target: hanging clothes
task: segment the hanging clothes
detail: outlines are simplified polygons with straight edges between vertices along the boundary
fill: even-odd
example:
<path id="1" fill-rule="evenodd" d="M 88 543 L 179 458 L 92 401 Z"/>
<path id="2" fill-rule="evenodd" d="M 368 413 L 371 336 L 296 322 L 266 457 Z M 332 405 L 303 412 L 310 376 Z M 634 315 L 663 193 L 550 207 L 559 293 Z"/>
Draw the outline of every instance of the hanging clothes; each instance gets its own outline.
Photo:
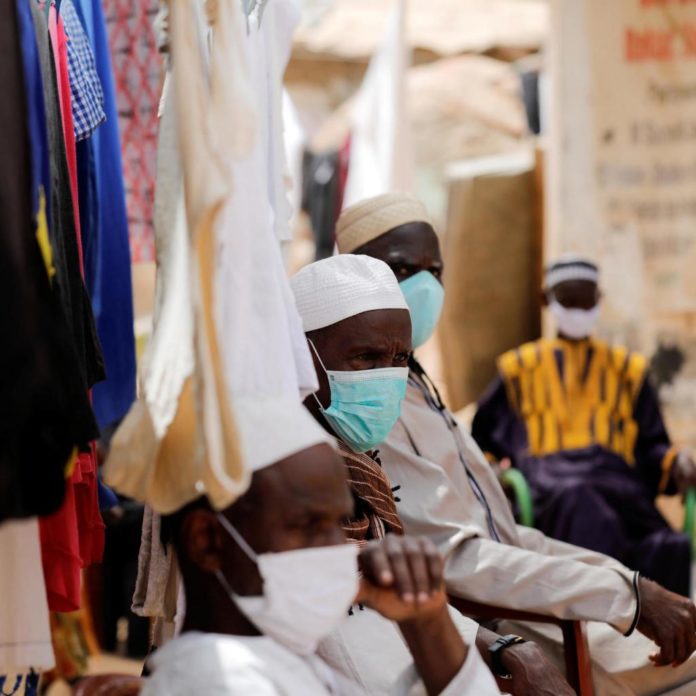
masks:
<path id="1" fill-rule="evenodd" d="M 95 285 L 100 272 L 99 239 L 99 218 L 97 180 L 94 157 L 94 144 L 91 136 L 106 119 L 104 108 L 104 95 L 90 41 L 77 10 L 72 0 L 62 0 L 61 12 L 67 36 L 68 62 L 72 104 L 73 121 L 76 145 L 78 191 L 84 278 L 92 303 L 94 314 L 98 318 L 100 311 L 100 293 Z"/>
<path id="2" fill-rule="evenodd" d="M 74 8 L 91 44 L 97 75 L 101 84 L 106 120 L 87 138 L 78 142 L 80 212 L 84 226 L 85 276 L 95 314 L 106 367 L 106 378 L 93 388 L 93 405 L 98 423 L 103 429 L 123 419 L 136 397 L 136 367 L 131 266 L 118 118 L 110 53 L 101 0 L 73 0 Z"/>
<path id="3" fill-rule="evenodd" d="M 35 3 L 30 3 L 34 23 L 39 54 L 45 106 L 45 120 L 47 131 L 47 150 L 50 154 L 50 172 L 49 229 L 55 274 L 53 289 L 60 300 L 71 334 L 77 356 L 76 361 L 81 373 L 81 379 L 70 387 L 70 398 L 81 426 L 79 443 L 84 446 L 98 436 L 98 428 L 87 395 L 89 388 L 104 376 L 104 364 L 90 303 L 82 278 L 77 232 L 75 226 L 74 209 L 62 126 L 56 69 L 49 40 L 48 29 L 45 15 Z"/>
<path id="4" fill-rule="evenodd" d="M 238 24 L 239 5 L 231 3 L 218 6 L 217 33 L 210 59 L 210 84 L 204 77 L 208 71 L 206 25 L 202 3 L 185 1 L 172 4 L 172 42 L 180 47 L 182 57 L 174 71 L 178 139 L 183 166 L 186 218 L 184 243 L 192 272 L 181 279 L 187 283 L 191 305 L 179 309 L 191 318 L 188 335 L 179 335 L 187 344 L 187 350 L 176 354 L 193 356 L 192 364 L 179 366 L 183 372 L 173 374 L 181 392 L 174 395 L 172 421 L 162 429 L 161 413 L 153 410 L 148 393 L 135 404 L 114 438 L 105 470 L 105 481 L 123 494 L 148 502 L 158 512 L 169 513 L 205 493 L 218 509 L 226 507 L 247 487 L 249 476 L 240 459 L 224 375 L 219 338 L 215 318 L 215 240 L 212 226 L 232 182 L 223 153 L 247 146 L 255 124 L 247 106 L 247 87 L 239 60 L 241 30 Z M 231 138 L 227 123 L 231 120 L 238 126 Z M 184 92 L 191 90 L 184 109 Z"/>
<path id="5" fill-rule="evenodd" d="M 77 441 L 82 451 L 68 473 L 65 502 L 57 512 L 40 519 L 42 554 L 50 608 L 55 611 L 73 611 L 80 607 L 80 573 L 83 566 L 99 560 L 103 543 L 103 524 L 98 512 L 97 496 L 96 463 L 92 442 L 97 431 L 88 396 L 88 387 L 104 372 L 89 302 L 82 279 L 79 232 L 75 224 L 75 202 L 71 180 L 77 181 L 76 161 L 73 156 L 72 172 L 66 154 L 66 141 L 74 147 L 74 136 L 68 72 L 66 39 L 54 7 L 50 7 L 48 28 L 44 12 L 31 2 L 36 40 L 40 57 L 48 138 L 47 144 L 50 155 L 52 203 L 51 248 L 56 259 L 55 289 L 62 294 L 63 304 L 72 317 L 73 335 L 78 352 L 75 364 L 83 367 L 83 379 L 74 381 L 70 393 L 79 404 L 78 415 L 82 416 L 81 438 Z M 81 344 L 80 337 L 89 337 Z"/>
<path id="6" fill-rule="evenodd" d="M 293 34 L 300 17 L 293 0 L 275 0 L 267 5 L 261 20 L 258 7 L 249 18 L 249 32 L 241 42 L 251 90 L 251 105 L 256 111 L 257 136 L 244 153 L 230 153 L 227 161 L 232 173 L 233 189 L 225 202 L 216 225 L 218 268 L 216 283 L 218 329 L 223 349 L 227 383 L 235 396 L 251 392 L 294 398 L 299 394 L 302 398 L 316 389 L 316 374 L 285 272 L 278 242 L 278 222 L 286 218 L 287 194 L 270 183 L 283 179 L 286 169 L 284 156 L 276 155 L 277 140 L 282 138 L 282 76 L 289 58 Z M 260 180 L 270 182 L 267 191 L 257 185 Z M 237 230 L 253 230 L 252 234 L 239 234 Z M 236 327 L 244 327 L 243 337 Z"/>
<path id="7" fill-rule="evenodd" d="M 69 78 L 71 94 L 74 136 L 77 143 L 90 136 L 106 119 L 104 108 L 104 95 L 90 42 L 72 0 L 62 0 L 61 13 L 68 41 L 67 45 Z"/>
<path id="8" fill-rule="evenodd" d="M 39 671 L 53 667 L 54 660 L 40 550 L 37 520 L 6 521 L 7 517 L 50 513 L 60 505 L 64 494 L 64 470 L 77 441 L 72 409 L 64 387 L 69 380 L 79 381 L 75 356 L 57 299 L 50 289 L 55 272 L 48 236 L 46 200 L 50 193 L 50 178 L 40 62 L 29 3 L 16 0 L 0 3 L 0 82 L 3 86 L 3 98 L 0 102 L 0 216 L 0 278 L 4 299 L 0 313 L 0 353 L 7 368 L 2 379 L 3 402 L 0 414 L 0 558 L 0 691 L 31 696 L 37 693 Z"/>
<path id="9" fill-rule="evenodd" d="M 60 112 L 68 170 L 74 223 L 77 237 L 77 245 L 80 269 L 83 276 L 83 260 L 78 196 L 77 191 L 77 173 L 76 148 L 72 107 L 72 95 L 70 81 L 68 61 L 67 38 L 62 17 L 58 15 L 55 4 L 49 8 L 49 32 L 56 71 Z"/>
<path id="10" fill-rule="evenodd" d="M 3 156 L 0 166 L 0 221 L 3 231 L 0 241 L 0 270 L 6 301 L 0 314 L 0 327 L 3 337 L 0 353 L 9 369 L 3 380 L 3 405 L 0 417 L 0 519 L 53 513 L 60 506 L 64 496 L 65 470 L 77 445 L 88 440 L 93 422 L 72 339 L 60 302 L 58 279 L 64 268 L 58 252 L 49 241 L 48 223 L 56 222 L 50 206 L 54 190 L 49 160 L 48 133 L 45 115 L 41 54 L 35 37 L 32 11 L 40 13 L 36 5 L 19 0 L 2 6 L 4 11 L 13 15 L 2 19 L 2 34 L 3 58 L 0 68 L 4 91 L 0 109 L 0 146 Z M 41 35 L 47 45 L 47 29 Z"/>

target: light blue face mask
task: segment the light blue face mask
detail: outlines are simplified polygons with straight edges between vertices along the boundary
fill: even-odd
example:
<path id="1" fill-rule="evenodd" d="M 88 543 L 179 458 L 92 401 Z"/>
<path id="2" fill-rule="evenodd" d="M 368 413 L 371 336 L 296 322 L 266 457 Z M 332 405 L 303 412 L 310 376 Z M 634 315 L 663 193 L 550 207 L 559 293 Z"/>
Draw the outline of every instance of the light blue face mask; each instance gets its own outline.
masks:
<path id="1" fill-rule="evenodd" d="M 440 282 L 428 270 L 419 272 L 400 283 L 400 287 L 404 295 L 410 311 L 412 327 L 412 345 L 415 350 L 425 343 L 432 335 L 439 319 L 442 309 L 444 298 L 444 290 Z"/>
<path id="2" fill-rule="evenodd" d="M 310 340 L 313 349 L 328 378 L 331 397 L 330 406 L 324 408 L 315 393 L 314 397 L 322 413 L 335 433 L 356 452 L 365 452 L 371 450 L 384 441 L 400 417 L 400 405 L 406 393 L 409 368 L 385 368 L 355 371 L 341 371 L 327 370 Z"/>

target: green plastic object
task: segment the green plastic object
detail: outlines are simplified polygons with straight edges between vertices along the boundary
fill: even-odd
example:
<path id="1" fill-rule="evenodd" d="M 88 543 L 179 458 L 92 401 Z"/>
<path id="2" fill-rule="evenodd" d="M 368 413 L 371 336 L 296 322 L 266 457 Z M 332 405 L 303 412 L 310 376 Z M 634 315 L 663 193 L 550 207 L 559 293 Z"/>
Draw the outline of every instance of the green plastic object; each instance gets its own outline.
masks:
<path id="1" fill-rule="evenodd" d="M 514 492 L 520 515 L 520 521 L 522 525 L 529 527 L 534 527 L 534 512 L 532 498 L 530 489 L 524 476 L 521 472 L 515 469 L 508 469 L 503 471 L 500 478 L 502 483 L 510 487 Z"/>
<path id="2" fill-rule="evenodd" d="M 695 520 L 696 510 L 696 489 L 691 488 L 686 492 L 685 499 L 684 533 L 688 535 L 691 540 L 692 548 L 692 555 L 696 558 Z"/>

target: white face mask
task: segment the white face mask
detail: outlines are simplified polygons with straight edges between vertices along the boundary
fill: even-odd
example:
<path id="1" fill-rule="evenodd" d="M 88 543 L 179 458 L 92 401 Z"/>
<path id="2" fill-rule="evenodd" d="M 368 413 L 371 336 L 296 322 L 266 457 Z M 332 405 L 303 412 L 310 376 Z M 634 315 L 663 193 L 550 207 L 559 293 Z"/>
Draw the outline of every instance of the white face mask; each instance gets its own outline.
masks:
<path id="1" fill-rule="evenodd" d="M 256 563 L 263 582 L 263 595 L 247 597 L 236 595 L 220 570 L 215 573 L 227 593 L 243 614 L 265 635 L 274 639 L 296 653 L 305 656 L 314 653 L 320 641 L 332 633 L 345 618 L 358 591 L 359 581 L 357 559 L 358 547 L 351 543 L 274 553 L 257 554 L 224 516 L 218 515 L 220 523 L 249 558 Z"/>
<path id="2" fill-rule="evenodd" d="M 563 306 L 555 299 L 550 302 L 549 307 L 551 313 L 554 318 L 560 333 L 569 338 L 577 340 L 585 338 L 589 336 L 593 333 L 598 320 L 600 311 L 599 304 L 588 310 L 580 309 L 570 309 Z"/>

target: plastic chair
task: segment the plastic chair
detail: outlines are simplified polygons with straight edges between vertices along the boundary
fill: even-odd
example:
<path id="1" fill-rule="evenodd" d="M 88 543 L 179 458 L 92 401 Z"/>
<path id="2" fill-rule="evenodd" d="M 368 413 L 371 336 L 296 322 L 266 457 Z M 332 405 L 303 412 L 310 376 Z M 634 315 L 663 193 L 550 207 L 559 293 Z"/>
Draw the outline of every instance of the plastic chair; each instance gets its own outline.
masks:
<path id="1" fill-rule="evenodd" d="M 463 614 L 479 621 L 502 619 L 558 625 L 561 629 L 563 637 L 566 679 L 578 696 L 594 696 L 590 656 L 586 633 L 585 622 L 558 619 L 554 617 L 536 613 L 497 607 L 481 604 L 449 595 L 449 603 Z"/>
<path id="2" fill-rule="evenodd" d="M 519 512 L 520 523 L 525 526 L 534 527 L 534 508 L 530 488 L 523 474 L 518 470 L 510 468 L 500 472 L 499 479 L 502 486 L 513 492 L 513 498 Z M 687 490 L 684 501 L 685 510 L 683 532 L 691 538 L 692 555 L 696 560 L 696 488 Z"/>
<path id="3" fill-rule="evenodd" d="M 534 508 L 530 488 L 523 474 L 518 469 L 509 468 L 502 471 L 499 476 L 500 483 L 514 494 L 514 502 L 516 502 L 521 524 L 528 527 L 534 527 Z"/>
<path id="4" fill-rule="evenodd" d="M 138 696 L 143 686 L 143 679 L 131 675 L 115 674 L 107 674 L 103 675 L 97 675 L 80 680 L 73 690 L 74 696 Z"/>
<path id="5" fill-rule="evenodd" d="M 683 531 L 691 539 L 692 551 L 692 557 L 696 559 L 696 489 L 691 488 L 686 492 L 684 504 L 685 506 L 685 511 Z"/>

